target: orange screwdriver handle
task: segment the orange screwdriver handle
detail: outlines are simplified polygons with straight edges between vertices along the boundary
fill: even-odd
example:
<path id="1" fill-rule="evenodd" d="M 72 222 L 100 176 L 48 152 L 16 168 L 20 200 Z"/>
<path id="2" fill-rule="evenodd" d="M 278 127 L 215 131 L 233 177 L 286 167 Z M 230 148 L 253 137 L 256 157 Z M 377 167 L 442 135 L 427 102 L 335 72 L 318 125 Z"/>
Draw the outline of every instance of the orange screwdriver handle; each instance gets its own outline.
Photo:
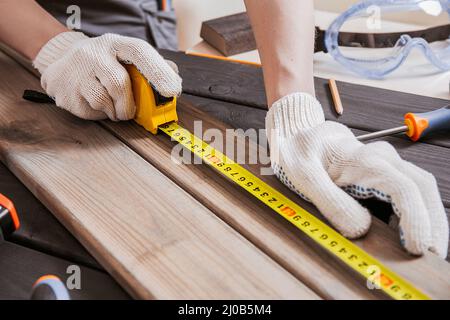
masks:
<path id="1" fill-rule="evenodd" d="M 430 112 L 414 114 L 415 113 L 409 113 L 405 115 L 405 124 L 408 128 L 407 135 L 412 139 L 410 140 L 416 141 L 428 134 L 437 131 L 446 130 L 450 130 L 450 105 L 441 108 Z"/>
<path id="2" fill-rule="evenodd" d="M 19 228 L 20 224 L 18 216 L 14 206 L 12 202 L 7 198 L 0 193 L 0 234 L 3 234 L 5 237 L 11 234 Z"/>

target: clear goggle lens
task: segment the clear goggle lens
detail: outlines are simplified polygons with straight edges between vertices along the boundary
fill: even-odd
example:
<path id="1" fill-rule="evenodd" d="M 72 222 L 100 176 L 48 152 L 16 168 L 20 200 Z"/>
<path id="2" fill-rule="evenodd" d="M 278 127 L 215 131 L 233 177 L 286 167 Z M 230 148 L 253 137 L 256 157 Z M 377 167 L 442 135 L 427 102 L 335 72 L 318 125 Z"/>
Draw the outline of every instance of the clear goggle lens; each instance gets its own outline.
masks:
<path id="1" fill-rule="evenodd" d="M 450 70 L 450 42 L 447 35 L 443 31 L 439 41 L 428 42 L 427 38 L 431 36 L 418 32 L 408 35 L 411 31 L 422 30 L 440 25 L 448 24 L 449 5 L 450 1 L 428 0 L 382 0 L 376 1 L 370 0 L 361 2 L 353 6 L 335 21 L 327 32 L 326 41 L 327 48 L 337 61 L 356 72 L 367 77 L 379 78 L 393 71 L 409 56 L 414 56 L 416 61 L 423 59 L 425 63 L 432 63 L 442 70 Z M 353 43 L 346 40 L 345 45 L 341 45 L 346 33 L 356 33 L 367 34 L 364 38 L 362 46 L 358 39 Z M 397 37 L 384 34 L 388 33 L 398 33 Z"/>

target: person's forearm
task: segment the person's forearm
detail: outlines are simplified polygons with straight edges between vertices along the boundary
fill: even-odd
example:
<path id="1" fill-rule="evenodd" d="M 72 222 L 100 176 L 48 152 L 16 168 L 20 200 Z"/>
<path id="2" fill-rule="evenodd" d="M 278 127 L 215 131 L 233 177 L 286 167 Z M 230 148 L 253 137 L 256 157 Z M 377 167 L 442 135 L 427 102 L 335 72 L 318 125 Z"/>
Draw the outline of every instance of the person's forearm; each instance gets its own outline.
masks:
<path id="1" fill-rule="evenodd" d="M 28 58 L 33 60 L 41 48 L 52 38 L 62 32 L 69 30 L 43 9 L 33 0 L 2 0 L 0 3 L 0 41 L 6 44 Z"/>
<path id="2" fill-rule="evenodd" d="M 306 92 L 314 95 L 313 68 L 314 36 L 315 32 L 314 23 L 314 9 L 313 0 L 245 0 L 247 10 L 255 36 L 263 68 L 266 92 L 269 107 L 277 100 L 292 92 Z"/>

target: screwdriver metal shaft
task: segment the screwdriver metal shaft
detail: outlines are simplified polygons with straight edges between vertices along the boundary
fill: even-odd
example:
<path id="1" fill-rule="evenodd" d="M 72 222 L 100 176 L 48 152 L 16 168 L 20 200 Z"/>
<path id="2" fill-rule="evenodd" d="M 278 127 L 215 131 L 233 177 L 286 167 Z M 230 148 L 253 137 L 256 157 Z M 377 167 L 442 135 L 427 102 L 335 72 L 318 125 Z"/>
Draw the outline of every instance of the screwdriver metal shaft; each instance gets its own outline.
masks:
<path id="1" fill-rule="evenodd" d="M 386 136 L 395 135 L 395 134 L 404 133 L 408 131 L 408 127 L 405 125 L 403 126 L 394 128 L 381 131 L 367 134 L 359 136 L 356 138 L 360 141 L 364 141 L 378 138 Z"/>

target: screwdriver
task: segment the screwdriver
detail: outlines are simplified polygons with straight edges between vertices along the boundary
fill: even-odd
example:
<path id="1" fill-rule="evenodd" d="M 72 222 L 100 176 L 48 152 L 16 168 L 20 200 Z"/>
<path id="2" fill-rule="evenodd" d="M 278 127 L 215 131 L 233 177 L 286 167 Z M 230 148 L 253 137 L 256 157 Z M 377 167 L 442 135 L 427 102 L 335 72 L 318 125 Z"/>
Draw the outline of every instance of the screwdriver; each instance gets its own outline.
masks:
<path id="1" fill-rule="evenodd" d="M 404 117 L 404 121 L 405 125 L 399 127 L 362 135 L 356 138 L 360 141 L 365 141 L 386 136 L 402 133 L 405 133 L 412 141 L 416 141 L 425 136 L 431 133 L 442 130 L 450 130 L 450 104 L 444 107 L 430 112 L 420 113 L 407 113 Z"/>
<path id="2" fill-rule="evenodd" d="M 10 235 L 19 228 L 20 224 L 19 218 L 13 203 L 8 198 L 1 194 L 0 195 L 0 242 L 6 237 Z"/>

